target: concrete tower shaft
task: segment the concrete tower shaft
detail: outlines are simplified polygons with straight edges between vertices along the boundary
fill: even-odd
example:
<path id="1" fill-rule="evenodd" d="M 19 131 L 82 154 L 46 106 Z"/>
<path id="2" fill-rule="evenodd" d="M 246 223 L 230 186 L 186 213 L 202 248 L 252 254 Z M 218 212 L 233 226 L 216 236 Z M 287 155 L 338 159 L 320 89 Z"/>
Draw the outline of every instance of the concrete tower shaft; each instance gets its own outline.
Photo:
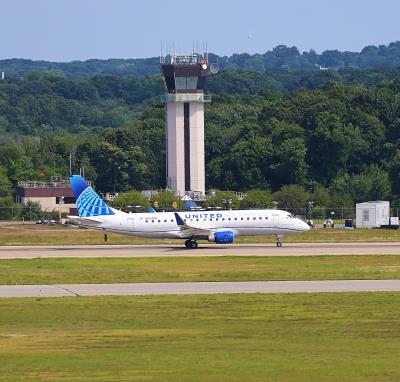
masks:
<path id="1" fill-rule="evenodd" d="M 176 191 L 182 196 L 186 193 L 192 191 L 204 194 L 205 190 L 204 126 L 204 103 L 212 101 L 210 97 L 205 96 L 203 91 L 206 77 L 210 74 L 206 57 L 205 56 L 191 55 L 171 56 L 167 58 L 161 57 L 161 72 L 165 80 L 167 92 L 163 98 L 166 106 L 167 168 L 167 188 Z"/>

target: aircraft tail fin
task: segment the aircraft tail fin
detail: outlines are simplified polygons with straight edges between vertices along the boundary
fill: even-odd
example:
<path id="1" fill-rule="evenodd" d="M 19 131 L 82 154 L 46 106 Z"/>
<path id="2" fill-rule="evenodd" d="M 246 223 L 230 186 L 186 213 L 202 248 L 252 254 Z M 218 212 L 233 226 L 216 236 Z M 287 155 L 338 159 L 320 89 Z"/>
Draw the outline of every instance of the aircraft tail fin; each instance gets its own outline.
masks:
<path id="1" fill-rule="evenodd" d="M 72 189 L 76 202 L 79 217 L 87 217 L 98 216 L 115 215 L 115 213 L 102 199 L 93 189 L 81 176 L 77 175 L 70 176 L 70 182 Z"/>

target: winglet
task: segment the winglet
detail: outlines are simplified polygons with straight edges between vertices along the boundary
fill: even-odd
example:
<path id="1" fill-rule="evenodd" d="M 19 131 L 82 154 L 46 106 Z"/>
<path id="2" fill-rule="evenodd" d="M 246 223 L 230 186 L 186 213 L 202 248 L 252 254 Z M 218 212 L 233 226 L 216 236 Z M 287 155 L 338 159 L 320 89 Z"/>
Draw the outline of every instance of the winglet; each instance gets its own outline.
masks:
<path id="1" fill-rule="evenodd" d="M 175 212 L 174 214 L 176 219 L 177 225 L 180 226 L 184 226 L 185 224 L 183 220 L 179 215 L 179 214 Z"/>

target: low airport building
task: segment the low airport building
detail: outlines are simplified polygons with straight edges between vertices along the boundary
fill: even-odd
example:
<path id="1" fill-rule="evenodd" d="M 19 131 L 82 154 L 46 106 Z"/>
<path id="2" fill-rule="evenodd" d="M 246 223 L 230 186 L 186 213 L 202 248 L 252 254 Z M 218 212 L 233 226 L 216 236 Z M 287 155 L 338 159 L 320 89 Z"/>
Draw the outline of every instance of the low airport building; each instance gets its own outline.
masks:
<path id="1" fill-rule="evenodd" d="M 370 201 L 356 204 L 356 228 L 378 228 L 384 226 L 388 226 L 390 223 L 390 205 L 389 201 Z"/>
<path id="2" fill-rule="evenodd" d="M 76 208 L 75 199 L 74 200 L 72 189 L 68 181 L 62 180 L 58 177 L 52 177 L 49 182 L 41 181 L 19 181 L 16 190 L 16 203 L 22 206 L 26 205 L 28 201 L 39 203 L 43 212 L 55 212 L 73 214 L 76 212 Z"/>

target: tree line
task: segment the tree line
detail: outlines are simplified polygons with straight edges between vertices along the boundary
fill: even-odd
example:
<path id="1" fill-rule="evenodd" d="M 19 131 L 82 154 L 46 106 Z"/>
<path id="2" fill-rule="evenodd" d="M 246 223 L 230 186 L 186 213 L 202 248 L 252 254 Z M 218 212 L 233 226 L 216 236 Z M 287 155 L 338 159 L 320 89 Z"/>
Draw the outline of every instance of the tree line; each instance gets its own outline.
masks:
<path id="1" fill-rule="evenodd" d="M 261 54 L 234 54 L 230 56 L 220 56 L 210 53 L 208 61 L 218 63 L 222 69 L 242 69 L 264 73 L 267 69 L 282 68 L 293 70 L 306 69 L 317 69 L 322 68 L 337 69 L 349 67 L 363 69 L 373 68 L 377 66 L 400 67 L 400 42 L 396 41 L 385 45 L 374 46 L 370 45 L 365 47 L 359 52 L 332 50 L 326 50 L 319 54 L 313 50 L 301 52 L 294 46 L 279 45 L 272 49 Z M 109 59 L 105 60 L 93 59 L 83 61 L 61 62 L 37 61 L 25 59 L 10 59 L 0 60 L 0 72 L 4 71 L 10 77 L 22 76 L 35 71 L 57 72 L 62 73 L 71 78 L 82 78 L 100 75 L 124 77 L 129 76 L 147 76 L 159 73 L 159 57 L 126 59 Z"/>

